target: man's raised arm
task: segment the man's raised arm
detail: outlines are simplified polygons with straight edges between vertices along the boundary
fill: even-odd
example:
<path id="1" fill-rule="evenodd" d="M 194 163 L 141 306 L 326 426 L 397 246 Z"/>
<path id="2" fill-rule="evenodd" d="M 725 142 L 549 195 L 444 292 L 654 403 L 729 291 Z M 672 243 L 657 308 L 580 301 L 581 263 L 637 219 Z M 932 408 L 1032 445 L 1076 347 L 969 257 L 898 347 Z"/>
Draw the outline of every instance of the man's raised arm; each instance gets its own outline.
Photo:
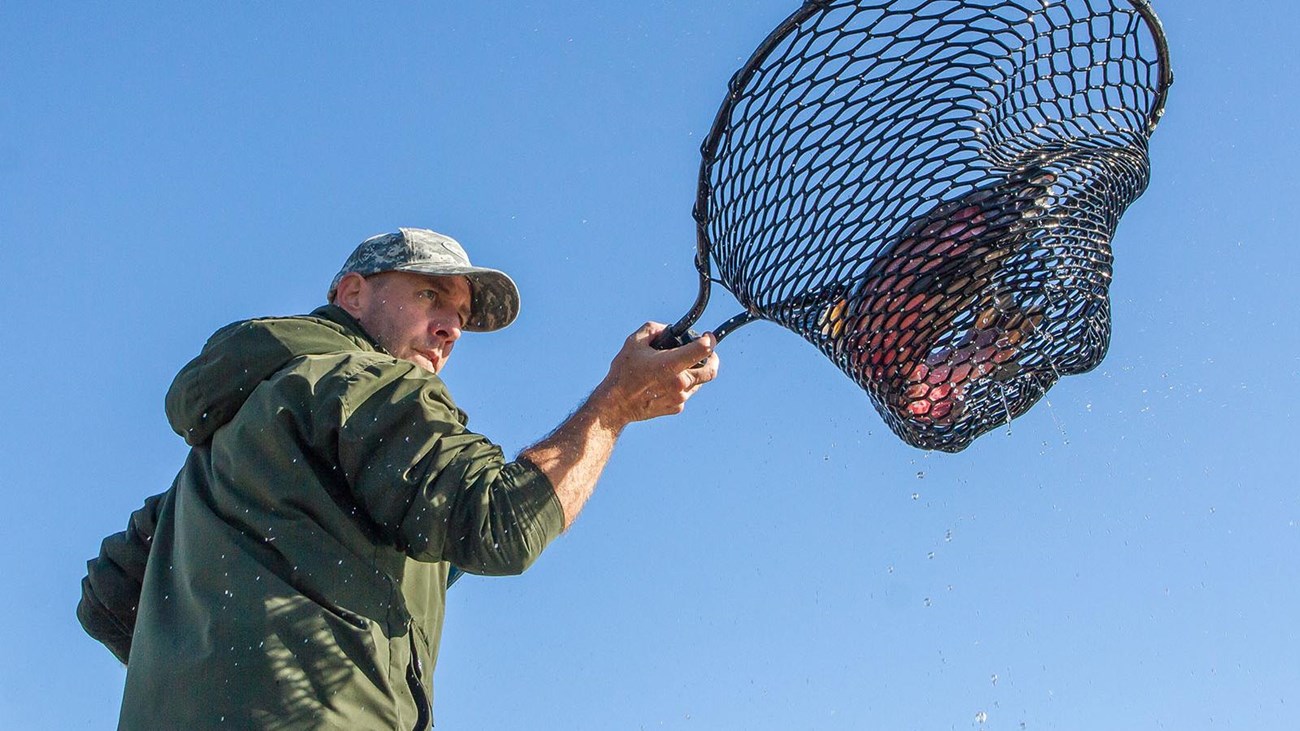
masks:
<path id="1" fill-rule="evenodd" d="M 629 336 L 611 364 L 608 374 L 580 407 L 549 436 L 520 453 L 520 457 L 536 465 L 551 481 L 563 509 L 565 530 L 572 524 L 589 498 L 621 432 L 629 423 L 682 413 L 686 402 L 701 385 L 712 380 L 718 372 L 719 360 L 714 351 L 716 340 L 711 332 L 686 345 L 671 350 L 657 351 L 649 345 L 666 326 L 648 322 Z"/>

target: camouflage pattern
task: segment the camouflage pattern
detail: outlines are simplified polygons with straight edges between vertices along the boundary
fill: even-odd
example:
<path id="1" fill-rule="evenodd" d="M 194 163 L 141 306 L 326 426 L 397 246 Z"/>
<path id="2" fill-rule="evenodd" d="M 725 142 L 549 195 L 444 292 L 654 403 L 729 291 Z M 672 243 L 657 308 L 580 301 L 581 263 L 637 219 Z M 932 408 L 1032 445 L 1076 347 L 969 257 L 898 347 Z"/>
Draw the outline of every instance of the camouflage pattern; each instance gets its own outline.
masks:
<path id="1" fill-rule="evenodd" d="M 520 299 L 517 287 L 510 277 L 501 271 L 472 265 L 463 247 L 451 237 L 427 229 L 401 228 L 397 232 L 377 235 L 364 240 L 353 252 L 330 284 L 328 298 L 332 304 L 340 280 L 347 274 L 353 272 L 366 276 L 388 271 L 405 271 L 437 276 L 463 275 L 470 281 L 472 293 L 471 314 L 464 330 L 482 332 L 498 330 L 507 326 L 516 318 L 520 307 Z"/>

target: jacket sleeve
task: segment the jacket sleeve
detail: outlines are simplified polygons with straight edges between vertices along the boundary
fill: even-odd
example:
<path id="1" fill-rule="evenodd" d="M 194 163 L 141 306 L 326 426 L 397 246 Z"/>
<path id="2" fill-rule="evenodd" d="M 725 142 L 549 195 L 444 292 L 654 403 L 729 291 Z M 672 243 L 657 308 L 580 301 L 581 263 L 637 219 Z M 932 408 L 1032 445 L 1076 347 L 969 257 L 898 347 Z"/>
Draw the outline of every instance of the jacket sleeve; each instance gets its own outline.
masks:
<path id="1" fill-rule="evenodd" d="M 82 581 L 82 597 L 77 609 L 77 616 L 85 631 L 93 638 L 101 642 L 124 664 L 128 661 L 138 605 L 152 539 L 164 493 L 147 498 L 143 507 L 133 513 L 126 530 L 109 536 L 102 542 L 100 555 L 87 563 L 87 574 Z"/>
<path id="2" fill-rule="evenodd" d="M 350 378 L 342 396 L 336 460 L 356 499 L 378 527 L 401 549 L 416 560 L 447 561 L 470 573 L 496 575 L 521 573 L 563 529 L 563 512 L 549 479 L 534 465 L 526 461 L 506 462 L 499 446 L 465 428 L 440 379 L 413 366 L 389 361 L 363 369 Z"/>

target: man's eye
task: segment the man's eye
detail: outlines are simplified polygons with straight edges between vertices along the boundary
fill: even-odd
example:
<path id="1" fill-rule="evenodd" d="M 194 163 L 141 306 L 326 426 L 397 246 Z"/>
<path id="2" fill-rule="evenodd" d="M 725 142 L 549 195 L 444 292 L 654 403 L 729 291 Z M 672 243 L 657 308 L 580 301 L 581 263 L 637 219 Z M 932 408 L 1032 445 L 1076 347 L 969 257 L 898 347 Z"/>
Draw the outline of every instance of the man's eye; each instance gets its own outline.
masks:
<path id="1" fill-rule="evenodd" d="M 429 300 L 433 302 L 436 302 L 438 298 L 437 292 L 433 290 L 424 290 L 420 291 L 418 296 Z"/>

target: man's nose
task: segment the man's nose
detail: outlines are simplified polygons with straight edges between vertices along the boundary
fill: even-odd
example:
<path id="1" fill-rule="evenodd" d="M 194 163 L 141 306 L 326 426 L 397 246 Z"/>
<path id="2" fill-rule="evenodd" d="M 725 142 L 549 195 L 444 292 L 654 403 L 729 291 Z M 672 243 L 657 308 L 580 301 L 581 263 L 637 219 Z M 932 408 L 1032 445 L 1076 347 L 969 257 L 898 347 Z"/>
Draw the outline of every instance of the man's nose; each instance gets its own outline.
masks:
<path id="1" fill-rule="evenodd" d="M 453 314 L 451 315 L 441 315 L 435 318 L 431 324 L 431 329 L 435 335 L 448 341 L 453 342 L 459 339 L 462 333 L 459 317 L 458 315 Z"/>

